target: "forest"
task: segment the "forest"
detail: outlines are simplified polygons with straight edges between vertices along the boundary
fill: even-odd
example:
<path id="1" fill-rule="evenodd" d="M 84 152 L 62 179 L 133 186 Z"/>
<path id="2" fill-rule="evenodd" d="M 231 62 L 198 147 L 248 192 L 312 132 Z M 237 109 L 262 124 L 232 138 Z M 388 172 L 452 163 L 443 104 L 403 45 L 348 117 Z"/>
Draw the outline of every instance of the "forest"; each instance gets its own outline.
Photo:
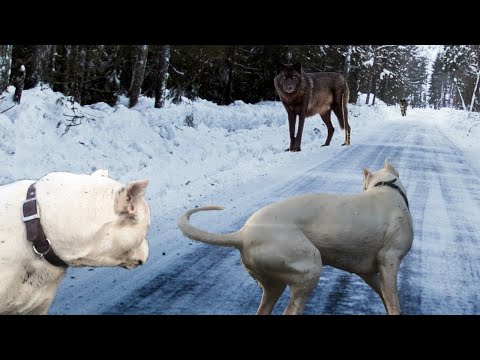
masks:
<path id="1" fill-rule="evenodd" d="M 227 105 L 237 100 L 252 103 L 269 100 L 278 100 L 273 85 L 273 78 L 284 63 L 300 62 L 305 72 L 340 72 L 347 78 L 350 90 L 350 102 L 355 104 L 360 93 L 367 94 L 366 103 L 374 105 L 377 98 L 389 105 L 396 105 L 401 98 L 406 98 L 412 107 L 452 108 L 478 112 L 480 107 L 477 97 L 480 72 L 480 45 L 445 45 L 431 64 L 416 45 L 0 45 L 0 92 L 4 91 L 10 84 L 18 88 L 28 89 L 39 85 L 48 86 L 82 105 L 103 102 L 114 106 L 120 94 L 129 97 L 129 107 L 135 106 L 140 95 L 155 98 L 154 107 L 164 107 L 165 99 L 169 98 L 175 103 L 181 101 L 182 97 L 190 99 L 202 98 L 220 105 Z"/>

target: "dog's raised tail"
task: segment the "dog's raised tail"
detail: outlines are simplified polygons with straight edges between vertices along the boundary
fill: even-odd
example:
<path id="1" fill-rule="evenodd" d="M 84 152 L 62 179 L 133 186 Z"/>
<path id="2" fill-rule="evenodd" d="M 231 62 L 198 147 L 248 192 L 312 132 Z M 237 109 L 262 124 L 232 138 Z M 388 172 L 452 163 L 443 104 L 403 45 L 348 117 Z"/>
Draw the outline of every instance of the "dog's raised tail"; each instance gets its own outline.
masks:
<path id="1" fill-rule="evenodd" d="M 208 232 L 197 228 L 190 224 L 189 219 L 192 214 L 201 211 L 218 210 L 222 210 L 225 208 L 218 206 L 207 206 L 205 207 L 201 207 L 188 210 L 178 218 L 178 227 L 185 236 L 193 240 L 216 245 L 235 247 L 239 249 L 242 247 L 242 241 L 239 232 L 224 234 L 217 234 Z"/>

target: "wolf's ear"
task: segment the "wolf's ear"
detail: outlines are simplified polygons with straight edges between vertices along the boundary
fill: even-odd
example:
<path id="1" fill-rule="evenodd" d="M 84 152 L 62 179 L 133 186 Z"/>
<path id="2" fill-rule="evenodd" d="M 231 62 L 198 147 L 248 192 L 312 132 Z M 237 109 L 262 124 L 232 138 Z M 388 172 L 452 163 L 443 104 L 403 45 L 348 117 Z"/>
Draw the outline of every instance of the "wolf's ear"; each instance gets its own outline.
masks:
<path id="1" fill-rule="evenodd" d="M 399 177 L 399 173 L 398 172 L 388 161 L 388 159 L 385 159 L 384 165 L 384 169 L 391 173 L 397 177 Z"/>
<path id="2" fill-rule="evenodd" d="M 297 72 L 301 73 L 302 69 L 301 63 L 299 62 L 295 63 L 293 66 L 294 70 L 299 71 Z"/>
<path id="3" fill-rule="evenodd" d="M 363 178 L 364 190 L 366 190 L 367 189 L 369 184 L 372 177 L 372 173 L 366 168 L 364 168 L 363 171 Z"/>
<path id="4" fill-rule="evenodd" d="M 107 177 L 107 178 L 109 177 L 108 170 L 100 169 L 99 169 L 95 171 L 90 175 L 92 176 Z"/>
<path id="5" fill-rule="evenodd" d="M 138 180 L 136 181 L 132 181 L 128 183 L 117 192 L 115 199 L 115 211 L 120 214 L 136 215 L 137 202 L 144 196 L 147 185 L 148 187 L 149 180 Z"/>

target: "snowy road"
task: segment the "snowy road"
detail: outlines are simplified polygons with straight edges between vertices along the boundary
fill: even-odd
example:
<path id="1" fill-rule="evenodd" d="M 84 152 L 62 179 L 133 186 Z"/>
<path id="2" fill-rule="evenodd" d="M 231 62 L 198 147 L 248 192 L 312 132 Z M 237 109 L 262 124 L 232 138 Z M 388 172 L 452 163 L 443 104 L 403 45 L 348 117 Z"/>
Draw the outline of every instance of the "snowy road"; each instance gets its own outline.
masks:
<path id="1" fill-rule="evenodd" d="M 339 149 L 328 160 L 319 162 L 317 155 L 329 149 L 319 148 L 312 151 L 307 162 L 296 163 L 296 154 L 289 154 L 292 158 L 290 165 L 248 183 L 220 193 L 210 193 L 199 205 L 217 204 L 226 206 L 225 211 L 194 214 L 191 220 L 193 224 L 213 232 L 230 232 L 239 229 L 250 215 L 260 207 L 284 197 L 311 192 L 342 193 L 354 193 L 362 191 L 362 167 L 378 170 L 386 157 L 396 167 L 408 194 L 415 232 L 413 247 L 402 263 L 399 274 L 399 293 L 403 314 L 478 314 L 480 297 L 480 170 L 471 166 L 454 143 L 431 122 L 422 121 L 423 114 L 412 111 L 407 118 L 395 118 L 375 129 L 373 133 L 356 143 L 354 124 L 352 120 L 352 146 Z M 195 243 L 183 237 L 176 227 L 176 220 L 182 209 L 171 214 L 168 222 L 153 222 L 149 235 L 151 246 L 150 258 L 144 266 L 132 271 L 120 269 L 70 269 L 58 292 L 49 314 L 254 314 L 260 301 L 261 290 L 243 268 L 237 250 Z M 318 285 L 306 305 L 304 314 L 384 314 L 384 308 L 378 296 L 357 276 L 326 266 L 323 271 Z M 275 307 L 274 314 L 281 314 L 288 303 L 288 288 Z M 337 140 L 331 147 L 339 147 L 338 133 Z"/>

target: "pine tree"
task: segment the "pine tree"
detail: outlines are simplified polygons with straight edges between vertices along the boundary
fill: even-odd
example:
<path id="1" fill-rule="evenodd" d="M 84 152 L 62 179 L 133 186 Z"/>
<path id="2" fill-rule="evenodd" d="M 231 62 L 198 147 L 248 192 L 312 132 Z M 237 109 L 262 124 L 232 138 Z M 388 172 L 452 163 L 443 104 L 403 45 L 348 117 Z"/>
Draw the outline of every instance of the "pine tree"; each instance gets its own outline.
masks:
<path id="1" fill-rule="evenodd" d="M 0 94 L 8 87 L 9 81 L 12 65 L 12 53 L 13 45 L 0 45 Z"/>
<path id="2" fill-rule="evenodd" d="M 446 76 L 442 69 L 441 59 L 443 55 L 440 51 L 436 56 L 433 64 L 429 90 L 429 105 L 433 106 L 435 110 L 438 109 L 442 106 L 441 102 L 443 97 L 443 93 L 444 85 L 446 78 Z"/>
<path id="3" fill-rule="evenodd" d="M 478 90 L 478 80 L 480 77 L 480 52 L 479 45 L 447 45 L 441 58 L 442 69 L 447 76 L 447 83 L 450 87 L 450 93 L 448 97 L 449 105 L 456 108 L 461 108 L 468 112 L 479 109 L 476 101 Z"/>

